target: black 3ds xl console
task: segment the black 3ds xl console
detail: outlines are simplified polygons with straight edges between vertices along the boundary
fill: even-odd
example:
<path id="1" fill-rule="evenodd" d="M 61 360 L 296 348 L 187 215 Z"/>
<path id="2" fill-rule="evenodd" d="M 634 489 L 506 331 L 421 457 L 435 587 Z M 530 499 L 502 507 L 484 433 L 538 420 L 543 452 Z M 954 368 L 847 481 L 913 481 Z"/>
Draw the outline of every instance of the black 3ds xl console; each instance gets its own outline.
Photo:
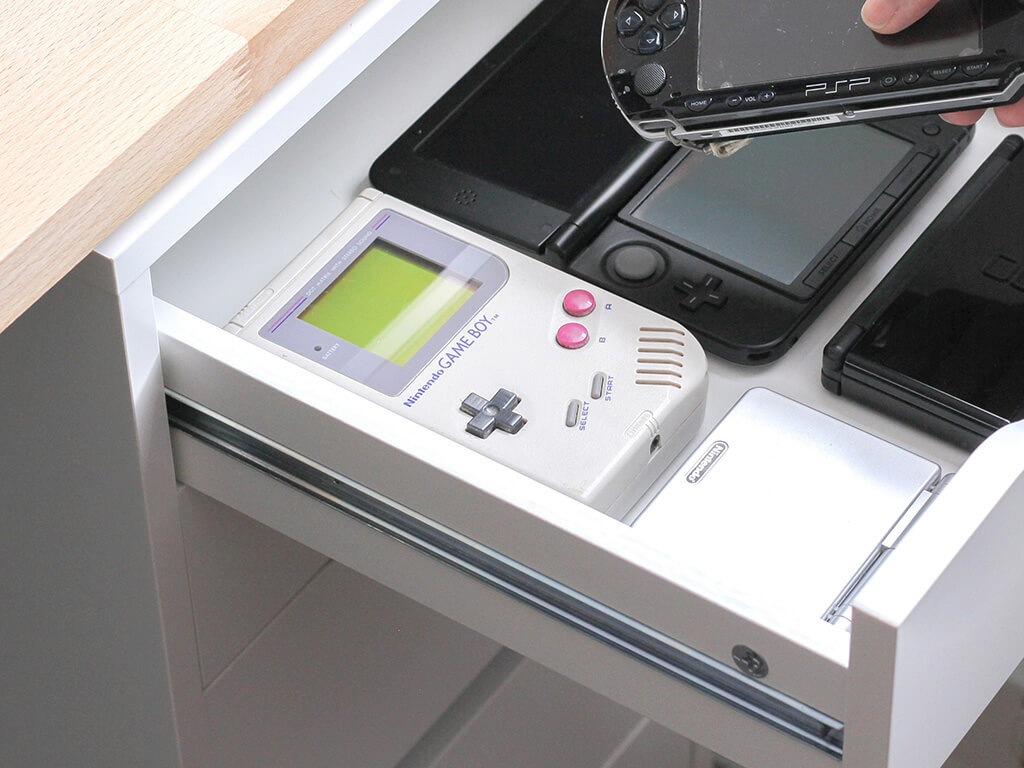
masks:
<path id="1" fill-rule="evenodd" d="M 971 132 L 930 118 L 913 118 L 768 137 L 723 161 L 664 143 L 646 143 L 629 128 L 609 96 L 600 63 L 601 0 L 545 0 L 378 159 L 369 176 L 377 188 L 521 249 L 539 259 L 686 325 L 710 353 L 743 364 L 767 364 L 785 353 L 834 294 L 877 247 L 963 147 Z"/>
<path id="2" fill-rule="evenodd" d="M 1014 135 L 1006 139 L 830 342 L 824 352 L 823 383 L 831 391 L 870 404 L 966 448 L 973 448 L 999 427 L 1024 418 L 1024 228 L 1021 224 L 1024 208 L 1024 140 Z"/>

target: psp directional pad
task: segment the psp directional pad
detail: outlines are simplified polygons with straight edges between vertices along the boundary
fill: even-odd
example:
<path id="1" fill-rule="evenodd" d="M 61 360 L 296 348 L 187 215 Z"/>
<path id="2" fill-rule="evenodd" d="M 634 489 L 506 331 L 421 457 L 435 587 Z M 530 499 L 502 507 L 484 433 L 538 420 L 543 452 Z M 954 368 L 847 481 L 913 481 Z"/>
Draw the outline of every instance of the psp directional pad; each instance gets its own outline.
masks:
<path id="1" fill-rule="evenodd" d="M 505 389 L 501 389 L 489 400 L 474 393 L 465 398 L 459 410 L 473 417 L 467 425 L 466 431 L 479 438 L 486 439 L 496 428 L 511 434 L 517 434 L 528 421 L 522 416 L 513 411 L 522 401 L 517 394 Z"/>

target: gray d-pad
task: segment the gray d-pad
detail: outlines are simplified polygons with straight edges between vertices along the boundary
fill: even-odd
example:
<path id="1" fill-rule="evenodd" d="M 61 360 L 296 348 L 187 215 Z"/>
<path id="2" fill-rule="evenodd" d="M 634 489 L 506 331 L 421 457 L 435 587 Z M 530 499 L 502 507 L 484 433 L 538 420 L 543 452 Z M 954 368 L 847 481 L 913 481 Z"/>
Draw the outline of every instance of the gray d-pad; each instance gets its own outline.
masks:
<path id="1" fill-rule="evenodd" d="M 501 389 L 489 400 L 473 393 L 464 399 L 459 410 L 473 417 L 467 425 L 466 431 L 480 438 L 488 438 L 496 428 L 511 434 L 516 434 L 528 421 L 521 415 L 513 412 L 522 400 L 514 393 L 505 389 Z"/>

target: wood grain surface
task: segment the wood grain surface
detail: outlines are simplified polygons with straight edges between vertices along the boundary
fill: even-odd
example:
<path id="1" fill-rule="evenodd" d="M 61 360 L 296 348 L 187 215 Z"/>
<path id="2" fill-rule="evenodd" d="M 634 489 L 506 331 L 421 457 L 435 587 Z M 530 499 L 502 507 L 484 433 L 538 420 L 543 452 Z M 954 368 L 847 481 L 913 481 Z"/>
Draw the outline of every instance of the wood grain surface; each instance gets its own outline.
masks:
<path id="1" fill-rule="evenodd" d="M 0 26 L 0 326 L 2 331 L 352 14 L 367 0 L 65 0 L 55 3 L 38 0 L 5 0 Z"/>

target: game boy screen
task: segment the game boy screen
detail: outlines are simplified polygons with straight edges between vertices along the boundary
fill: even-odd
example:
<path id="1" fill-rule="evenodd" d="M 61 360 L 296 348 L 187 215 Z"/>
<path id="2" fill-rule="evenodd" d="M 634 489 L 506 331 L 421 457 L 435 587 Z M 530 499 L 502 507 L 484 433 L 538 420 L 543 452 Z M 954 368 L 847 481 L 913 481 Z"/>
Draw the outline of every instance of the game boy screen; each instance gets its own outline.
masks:
<path id="1" fill-rule="evenodd" d="M 471 297 L 481 284 L 409 251 L 382 240 L 377 240 L 364 252 L 299 316 L 301 320 L 398 365 L 405 365 Z"/>

